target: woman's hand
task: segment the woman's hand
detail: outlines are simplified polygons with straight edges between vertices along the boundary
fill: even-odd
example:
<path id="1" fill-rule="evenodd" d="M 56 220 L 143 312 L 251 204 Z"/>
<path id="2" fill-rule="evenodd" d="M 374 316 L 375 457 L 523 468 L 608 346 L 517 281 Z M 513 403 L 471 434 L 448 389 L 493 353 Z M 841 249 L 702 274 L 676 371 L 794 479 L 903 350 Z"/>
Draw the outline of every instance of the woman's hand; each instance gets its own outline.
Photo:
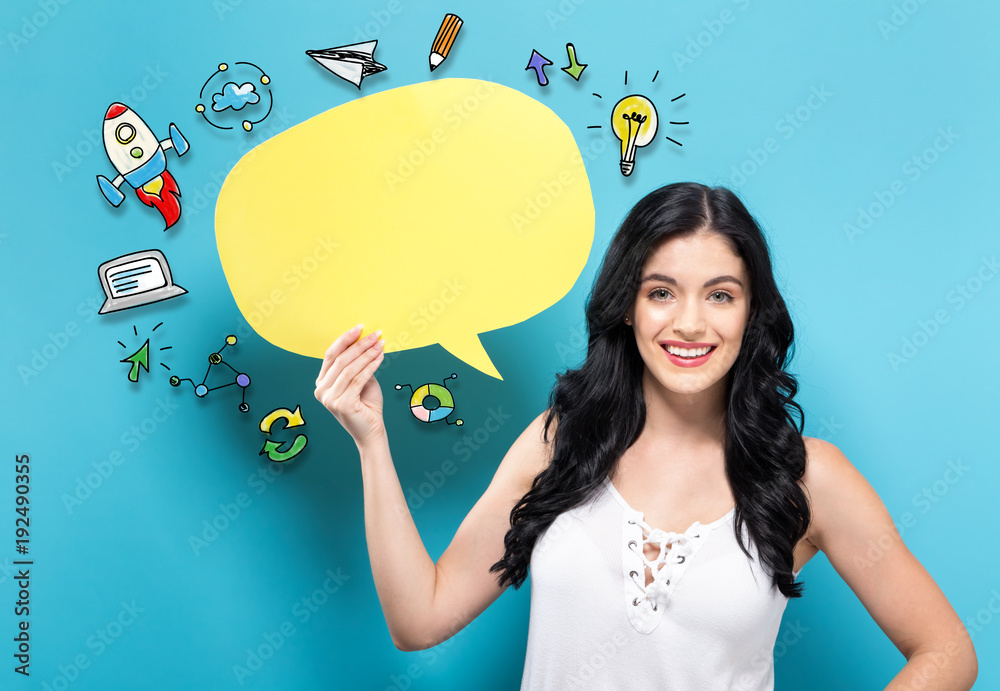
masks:
<path id="1" fill-rule="evenodd" d="M 334 416 L 354 439 L 359 447 L 364 443 L 384 432 L 382 391 L 373 374 L 384 357 L 383 349 L 384 342 L 380 337 L 380 330 L 358 340 L 362 325 L 360 324 L 337 338 L 327 350 L 316 383 L 315 396 Z"/>

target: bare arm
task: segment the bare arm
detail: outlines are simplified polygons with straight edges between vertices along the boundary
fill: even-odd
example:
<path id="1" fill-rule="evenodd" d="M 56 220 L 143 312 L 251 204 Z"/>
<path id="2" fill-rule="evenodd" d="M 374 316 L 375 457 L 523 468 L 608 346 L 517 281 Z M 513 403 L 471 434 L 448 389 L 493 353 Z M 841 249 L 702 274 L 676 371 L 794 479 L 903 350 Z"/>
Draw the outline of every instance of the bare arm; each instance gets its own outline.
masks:
<path id="1" fill-rule="evenodd" d="M 906 663 L 885 691 L 953 691 L 971 688 L 977 676 L 978 664 L 970 636 L 938 585 L 904 544 L 886 508 L 876 492 L 836 446 L 820 439 L 806 438 L 808 461 L 804 482 L 808 489 L 814 518 L 809 540 L 826 554 L 833 567 L 854 592 L 876 622 L 906 659 Z M 884 545 L 888 540 L 892 545 L 873 560 L 868 552 L 870 544 Z"/>
<path id="2" fill-rule="evenodd" d="M 401 650 L 414 651 L 432 647 L 456 634 L 482 612 L 507 589 L 497 585 L 498 574 L 488 571 L 504 554 L 504 537 L 510 526 L 509 517 L 514 505 L 528 491 L 535 476 L 544 469 L 549 459 L 549 447 L 541 439 L 545 413 L 541 413 L 524 431 L 514 443 L 500 464 L 490 485 L 460 525 L 454 538 L 436 564 L 426 551 L 411 515 L 391 460 L 387 441 L 383 440 L 362 450 L 366 531 L 374 580 L 393 643 Z"/>
<path id="3" fill-rule="evenodd" d="M 316 384 L 316 396 L 354 438 L 361 457 L 366 535 L 375 586 L 394 645 L 408 651 L 430 648 L 460 631 L 503 592 L 489 568 L 503 557 L 510 512 L 550 461 L 550 445 L 542 440 L 546 411 L 539 415 L 520 435 L 501 462 L 489 487 L 461 524 L 454 539 L 437 563 L 431 559 L 416 528 L 393 464 L 382 417 L 382 394 L 374 374 L 383 357 L 376 333 L 361 339 L 359 326 L 341 335 L 327 350 Z"/>

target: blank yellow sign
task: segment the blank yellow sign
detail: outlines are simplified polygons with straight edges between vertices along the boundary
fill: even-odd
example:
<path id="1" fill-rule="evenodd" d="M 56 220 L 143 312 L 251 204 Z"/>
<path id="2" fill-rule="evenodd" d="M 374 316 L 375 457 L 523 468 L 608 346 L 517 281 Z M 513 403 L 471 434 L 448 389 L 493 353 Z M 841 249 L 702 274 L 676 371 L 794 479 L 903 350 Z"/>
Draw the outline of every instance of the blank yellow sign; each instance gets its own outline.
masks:
<path id="1" fill-rule="evenodd" d="M 567 295 L 585 265 L 594 239 L 594 205 L 581 154 L 567 126 L 546 106 L 519 91 L 481 79 L 441 79 L 369 95 L 324 112 L 260 144 L 242 158 L 225 179 L 216 208 L 216 238 L 223 269 L 240 311 L 257 333 L 277 347 L 319 359 L 337 336 L 362 321 L 368 331 L 383 329 L 386 353 L 437 344 L 484 373 L 502 379 L 477 335 L 529 319 Z"/>

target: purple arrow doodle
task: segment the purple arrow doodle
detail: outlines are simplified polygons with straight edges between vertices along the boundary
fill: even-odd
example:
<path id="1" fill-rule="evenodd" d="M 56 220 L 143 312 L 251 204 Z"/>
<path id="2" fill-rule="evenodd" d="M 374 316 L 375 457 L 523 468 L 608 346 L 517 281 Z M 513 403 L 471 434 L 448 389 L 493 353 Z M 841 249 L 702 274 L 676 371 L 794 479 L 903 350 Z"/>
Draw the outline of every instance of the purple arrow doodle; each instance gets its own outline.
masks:
<path id="1" fill-rule="evenodd" d="M 544 67 L 553 63 L 535 50 L 533 49 L 530 60 L 525 70 L 532 69 L 536 71 L 538 82 L 540 86 L 546 86 L 548 83 L 548 79 L 544 72 Z"/>

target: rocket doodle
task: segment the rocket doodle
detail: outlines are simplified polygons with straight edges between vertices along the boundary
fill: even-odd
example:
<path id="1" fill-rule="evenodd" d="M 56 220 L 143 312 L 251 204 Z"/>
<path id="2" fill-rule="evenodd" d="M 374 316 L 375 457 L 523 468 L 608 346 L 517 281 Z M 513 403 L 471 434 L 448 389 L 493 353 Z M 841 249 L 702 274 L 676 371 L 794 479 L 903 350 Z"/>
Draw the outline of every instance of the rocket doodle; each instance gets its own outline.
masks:
<path id="1" fill-rule="evenodd" d="M 123 181 L 135 189 L 137 195 L 144 204 L 154 207 L 160 212 L 166 223 L 165 230 L 176 223 L 181 213 L 179 188 L 173 177 L 166 169 L 165 151 L 173 147 L 179 157 L 188 151 L 189 144 L 174 123 L 169 124 L 169 137 L 159 142 L 150 128 L 134 111 L 123 104 L 115 102 L 109 107 L 104 118 L 103 141 L 108 157 L 119 174 L 112 182 L 102 175 L 96 176 L 100 189 L 107 201 L 117 207 L 124 201 L 124 195 L 119 189 Z"/>

